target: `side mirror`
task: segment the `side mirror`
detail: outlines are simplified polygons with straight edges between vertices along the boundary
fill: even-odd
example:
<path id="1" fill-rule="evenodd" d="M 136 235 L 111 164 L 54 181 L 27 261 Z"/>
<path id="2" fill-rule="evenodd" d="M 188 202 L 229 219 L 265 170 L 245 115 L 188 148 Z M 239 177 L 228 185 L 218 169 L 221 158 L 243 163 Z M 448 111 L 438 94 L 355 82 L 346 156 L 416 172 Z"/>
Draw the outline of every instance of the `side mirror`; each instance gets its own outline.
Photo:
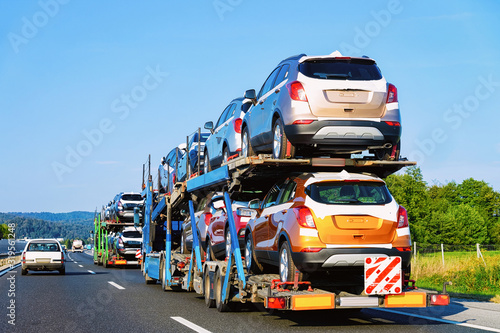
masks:
<path id="1" fill-rule="evenodd" d="M 210 131 L 213 135 L 214 130 L 213 129 L 213 122 L 211 121 L 207 122 L 206 122 L 204 126 L 205 129 L 210 130 Z"/>
<path id="2" fill-rule="evenodd" d="M 139 216 L 140 208 L 138 207 L 134 207 L 134 226 L 136 227 L 140 227 L 141 225 L 140 214 Z"/>
<path id="3" fill-rule="evenodd" d="M 254 89 L 250 89 L 245 92 L 244 97 L 243 104 L 251 102 L 254 106 L 255 105 L 257 104 L 257 100 L 255 91 Z"/>
<path id="4" fill-rule="evenodd" d="M 248 208 L 253 209 L 259 209 L 260 207 L 260 200 L 258 199 L 252 199 L 248 204 Z"/>

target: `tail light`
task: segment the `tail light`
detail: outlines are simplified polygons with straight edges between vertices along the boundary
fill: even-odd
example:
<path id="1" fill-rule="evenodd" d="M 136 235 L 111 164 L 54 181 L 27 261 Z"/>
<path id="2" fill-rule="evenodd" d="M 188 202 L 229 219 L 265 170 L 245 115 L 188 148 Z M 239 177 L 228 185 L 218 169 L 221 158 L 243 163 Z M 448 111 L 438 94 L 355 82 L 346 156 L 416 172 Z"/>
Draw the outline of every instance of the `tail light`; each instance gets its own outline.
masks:
<path id="1" fill-rule="evenodd" d="M 407 213 L 406 209 L 402 206 L 399 206 L 397 217 L 398 224 L 398 228 L 402 228 L 407 227 L 409 226 Z"/>
<path id="2" fill-rule="evenodd" d="M 295 82 L 288 83 L 286 86 L 289 92 L 290 97 L 294 100 L 307 102 L 308 101 L 307 96 L 304 89 L 302 85 L 299 81 L 293 81 Z"/>
<path id="3" fill-rule="evenodd" d="M 310 119 L 302 119 L 300 120 L 296 120 L 292 123 L 295 125 L 307 125 L 311 124 L 314 120 Z"/>
<path id="4" fill-rule="evenodd" d="M 122 247 L 123 249 L 124 245 L 122 239 L 119 239 L 118 242 L 118 247 Z"/>
<path id="5" fill-rule="evenodd" d="M 302 249 L 301 252 L 310 253 L 316 253 L 322 250 L 322 248 L 314 248 L 309 247 Z"/>
<path id="6" fill-rule="evenodd" d="M 398 122 L 390 121 L 386 121 L 384 122 L 390 126 L 400 127 L 402 125 Z"/>
<path id="7" fill-rule="evenodd" d="M 389 103 L 398 102 L 397 88 L 392 84 L 389 84 L 388 87 L 388 91 L 386 103 Z"/>
<path id="8" fill-rule="evenodd" d="M 241 133 L 242 119 L 240 118 L 238 118 L 234 120 L 234 131 L 237 133 Z"/>
<path id="9" fill-rule="evenodd" d="M 117 205 L 119 210 L 122 210 L 123 208 L 123 206 L 121 202 L 117 202 L 119 203 Z"/>
<path id="10" fill-rule="evenodd" d="M 22 255 L 22 263 L 24 263 L 25 265 L 26 261 L 26 252 L 23 252 Z"/>
<path id="11" fill-rule="evenodd" d="M 61 263 L 64 263 L 64 254 L 65 253 L 61 252 Z"/>
<path id="12" fill-rule="evenodd" d="M 310 228 L 316 228 L 312 214 L 309 208 L 303 206 L 303 207 L 292 208 L 296 216 L 298 222 L 300 226 Z"/>
<path id="13" fill-rule="evenodd" d="M 449 295 L 443 294 L 440 294 L 436 295 L 432 295 L 430 298 L 430 304 L 434 306 L 446 306 L 450 304 L 450 300 Z"/>
<path id="14" fill-rule="evenodd" d="M 285 309 L 286 307 L 286 301 L 285 297 L 268 297 L 267 300 L 267 308 L 272 309 Z"/>
<path id="15" fill-rule="evenodd" d="M 205 216 L 205 224 L 208 226 L 210 223 L 211 217 L 212 219 L 212 214 L 210 213 L 206 213 Z"/>

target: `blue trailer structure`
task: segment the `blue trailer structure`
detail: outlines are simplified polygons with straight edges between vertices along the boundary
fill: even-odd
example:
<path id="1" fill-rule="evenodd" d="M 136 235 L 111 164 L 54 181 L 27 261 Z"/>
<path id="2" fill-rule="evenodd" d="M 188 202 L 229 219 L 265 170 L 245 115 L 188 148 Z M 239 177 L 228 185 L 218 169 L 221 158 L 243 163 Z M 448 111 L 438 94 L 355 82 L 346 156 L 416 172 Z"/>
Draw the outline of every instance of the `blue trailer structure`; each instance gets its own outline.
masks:
<path id="1" fill-rule="evenodd" d="M 339 291 L 317 289 L 308 282 L 280 282 L 278 274 L 264 274 L 256 275 L 248 274 L 243 264 L 242 254 L 238 242 L 231 242 L 231 255 L 223 261 L 219 260 L 205 261 L 202 256 L 197 234 L 197 229 L 193 203 L 209 191 L 223 191 L 226 209 L 228 214 L 231 239 L 238 239 L 231 209 L 231 196 L 244 191 L 255 191 L 260 190 L 265 193 L 273 183 L 273 179 L 276 175 L 294 171 L 333 171 L 368 172 L 384 177 L 404 167 L 416 163 L 405 161 L 382 161 L 358 159 L 328 158 L 277 160 L 265 155 L 249 158 L 239 157 L 229 161 L 218 169 L 192 178 L 184 182 L 175 184 L 175 188 L 170 194 L 159 194 L 154 191 L 150 173 L 143 185 L 143 195 L 146 199 L 143 230 L 142 269 L 146 283 L 155 283 L 160 280 L 163 290 L 177 290 L 194 291 L 203 296 L 208 307 L 215 307 L 221 312 L 231 310 L 232 302 L 262 302 L 267 309 L 294 310 L 307 310 L 378 307 L 420 307 L 448 305 L 450 300 L 444 283 L 442 292 L 427 291 L 409 288 L 398 294 L 390 295 L 360 295 Z M 185 218 L 189 214 L 193 236 L 193 245 L 191 254 L 182 254 L 176 250 L 176 231 L 172 229 L 172 221 Z"/>

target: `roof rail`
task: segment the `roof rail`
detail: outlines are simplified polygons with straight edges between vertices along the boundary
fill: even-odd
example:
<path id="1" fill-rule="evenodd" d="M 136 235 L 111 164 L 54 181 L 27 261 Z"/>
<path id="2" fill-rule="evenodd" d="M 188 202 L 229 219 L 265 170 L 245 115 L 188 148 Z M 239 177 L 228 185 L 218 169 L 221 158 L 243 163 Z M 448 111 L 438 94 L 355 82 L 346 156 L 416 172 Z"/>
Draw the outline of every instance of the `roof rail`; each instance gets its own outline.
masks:
<path id="1" fill-rule="evenodd" d="M 307 56 L 307 55 L 303 53 L 304 54 L 294 55 L 289 57 L 281 61 L 284 62 L 282 61 L 293 60 L 297 60 L 305 56 Z"/>

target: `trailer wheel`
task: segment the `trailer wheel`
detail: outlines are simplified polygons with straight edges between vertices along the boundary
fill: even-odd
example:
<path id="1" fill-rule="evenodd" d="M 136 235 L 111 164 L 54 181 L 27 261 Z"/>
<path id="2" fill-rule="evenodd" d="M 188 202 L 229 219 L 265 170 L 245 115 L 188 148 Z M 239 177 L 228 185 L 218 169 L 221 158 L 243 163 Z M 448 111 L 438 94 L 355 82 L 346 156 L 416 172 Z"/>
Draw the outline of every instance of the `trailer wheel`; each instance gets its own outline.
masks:
<path id="1" fill-rule="evenodd" d="M 291 256 L 291 250 L 289 245 L 287 241 L 284 241 L 280 248 L 279 261 L 279 272 L 281 281 L 283 282 L 290 281 L 288 282 L 294 281 L 295 274 L 297 270 L 295 265 Z M 303 273 L 299 271 L 298 281 L 302 281 L 303 277 Z"/>
<path id="2" fill-rule="evenodd" d="M 157 280 L 153 278 L 150 278 L 147 272 L 146 271 L 145 276 L 144 274 L 146 284 L 156 284 Z"/>
<path id="3" fill-rule="evenodd" d="M 216 307 L 219 312 L 226 312 L 230 311 L 230 309 L 229 305 L 222 300 L 222 293 L 224 280 L 221 275 L 220 270 L 217 270 L 215 279 L 214 284 L 214 292 Z"/>
<path id="4" fill-rule="evenodd" d="M 107 268 L 108 267 L 107 260 L 107 256 L 105 257 L 103 257 L 102 264 L 104 268 Z"/>
<path id="5" fill-rule="evenodd" d="M 246 236 L 245 245 L 245 250 L 244 254 L 245 260 L 245 266 L 246 268 L 248 273 L 250 273 L 259 274 L 263 272 L 263 267 L 256 259 L 255 254 L 253 248 L 253 242 L 251 234 L 250 234 Z"/>
<path id="6" fill-rule="evenodd" d="M 210 281 L 210 275 L 208 269 L 205 271 L 204 278 L 204 293 L 205 303 L 208 308 L 214 308 L 215 306 L 215 301 L 214 299 L 210 299 L 210 294 L 214 295 L 213 294 L 213 285 Z"/>
<path id="7" fill-rule="evenodd" d="M 163 291 L 167 291 L 169 288 L 165 280 L 165 274 L 164 270 L 165 266 L 165 261 L 163 255 L 162 255 L 160 263 L 160 270 L 159 274 L 160 276 L 161 286 Z"/>

